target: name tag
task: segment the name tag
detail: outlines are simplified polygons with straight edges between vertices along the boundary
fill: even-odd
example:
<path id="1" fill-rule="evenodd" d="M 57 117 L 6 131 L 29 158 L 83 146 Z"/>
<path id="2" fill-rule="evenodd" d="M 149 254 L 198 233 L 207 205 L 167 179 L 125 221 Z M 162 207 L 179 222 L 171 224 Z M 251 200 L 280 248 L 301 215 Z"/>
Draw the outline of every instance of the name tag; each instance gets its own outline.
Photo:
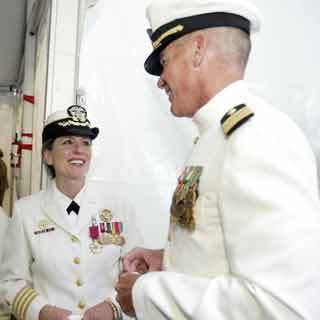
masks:
<path id="1" fill-rule="evenodd" d="M 49 228 L 48 228 L 35 231 L 34 234 L 36 235 L 49 232 L 53 231 L 56 229 L 53 227 Z"/>

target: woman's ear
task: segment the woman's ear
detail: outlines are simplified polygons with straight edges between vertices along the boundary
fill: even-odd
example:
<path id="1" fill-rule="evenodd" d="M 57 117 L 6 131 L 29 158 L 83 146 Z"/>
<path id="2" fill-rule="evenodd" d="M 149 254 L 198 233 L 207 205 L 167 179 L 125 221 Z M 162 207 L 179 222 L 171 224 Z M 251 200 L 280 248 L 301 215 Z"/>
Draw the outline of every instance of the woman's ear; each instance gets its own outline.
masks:
<path id="1" fill-rule="evenodd" d="M 43 151 L 43 159 L 46 163 L 48 165 L 52 165 L 52 152 L 49 150 L 47 149 Z"/>

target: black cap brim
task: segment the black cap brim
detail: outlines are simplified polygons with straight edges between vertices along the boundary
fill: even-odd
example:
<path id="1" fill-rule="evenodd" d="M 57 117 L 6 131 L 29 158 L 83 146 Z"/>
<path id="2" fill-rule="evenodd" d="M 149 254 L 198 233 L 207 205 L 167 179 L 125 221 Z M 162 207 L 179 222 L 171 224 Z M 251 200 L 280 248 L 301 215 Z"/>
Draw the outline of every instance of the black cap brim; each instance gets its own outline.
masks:
<path id="1" fill-rule="evenodd" d="M 250 24 L 249 20 L 241 16 L 234 14 L 222 12 L 210 13 L 197 15 L 179 19 L 177 19 L 158 28 L 151 36 L 151 40 L 153 43 L 157 42 L 161 39 L 154 51 L 149 55 L 144 64 L 144 67 L 147 72 L 152 75 L 160 76 L 163 69 L 160 63 L 160 53 L 173 41 L 185 35 L 198 30 L 214 27 L 220 27 L 224 26 L 233 27 L 240 29 L 250 35 Z M 177 30 L 179 31 L 169 32 L 172 30 Z M 181 29 L 176 27 L 181 26 Z"/>
<path id="2" fill-rule="evenodd" d="M 90 127 L 72 126 L 74 125 L 64 127 L 58 126 L 57 123 L 52 123 L 50 124 L 44 128 L 42 135 L 42 143 L 44 143 L 49 140 L 51 139 L 55 139 L 62 136 L 76 136 L 87 137 L 93 140 L 97 137 L 99 133 L 99 129 L 97 127 L 89 128 Z"/>

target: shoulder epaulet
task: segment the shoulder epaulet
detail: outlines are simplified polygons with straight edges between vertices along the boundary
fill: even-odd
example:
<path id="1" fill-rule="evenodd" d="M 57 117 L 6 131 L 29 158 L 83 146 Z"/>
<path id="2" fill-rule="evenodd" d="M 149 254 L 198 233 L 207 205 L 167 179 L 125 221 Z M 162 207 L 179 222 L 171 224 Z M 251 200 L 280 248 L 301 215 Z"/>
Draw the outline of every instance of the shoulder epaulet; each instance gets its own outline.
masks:
<path id="1" fill-rule="evenodd" d="M 241 104 L 239 105 L 234 107 L 227 112 L 222 118 L 220 122 L 225 136 L 230 136 L 232 132 L 233 132 L 250 118 L 254 115 L 253 111 L 247 106 L 245 104 Z"/>

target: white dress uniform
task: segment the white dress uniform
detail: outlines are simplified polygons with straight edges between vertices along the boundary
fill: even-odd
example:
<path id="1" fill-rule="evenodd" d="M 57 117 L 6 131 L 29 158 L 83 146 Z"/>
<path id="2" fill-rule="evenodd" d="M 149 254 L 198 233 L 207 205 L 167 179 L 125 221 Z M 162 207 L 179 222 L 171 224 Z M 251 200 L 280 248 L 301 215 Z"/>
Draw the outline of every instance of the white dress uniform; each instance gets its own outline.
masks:
<path id="1" fill-rule="evenodd" d="M 148 273 L 139 278 L 133 288 L 134 307 L 139 320 L 182 319 L 213 320 L 294 320 L 301 319 L 316 320 L 320 319 L 319 295 L 320 291 L 320 211 L 315 158 L 301 130 L 286 116 L 249 92 L 245 81 L 237 81 L 220 92 L 196 113 L 193 120 L 200 132 L 200 136 L 186 164 L 185 172 L 189 173 L 196 168 L 201 168 L 193 208 L 194 230 L 189 229 L 175 218 L 171 224 L 169 240 L 165 249 L 163 272 Z M 240 114 L 232 108 L 244 103 L 247 109 L 252 111 L 251 118 L 242 124 Z M 184 174 L 182 186 L 194 187 L 189 174 Z M 231 122 L 221 124 L 221 120 L 226 113 Z M 237 129 L 226 135 L 231 127 L 235 128 L 239 125 Z"/>
<path id="2" fill-rule="evenodd" d="M 11 224 L 8 231 L 5 255 L 5 262 L 1 269 L 1 275 L 0 292 L 11 311 L 19 320 L 37 320 L 42 307 L 47 304 L 67 309 L 76 314 L 82 314 L 89 308 L 104 301 L 109 297 L 113 299 L 115 295 L 114 286 L 117 281 L 122 255 L 141 243 L 141 238 L 135 224 L 135 217 L 131 207 L 125 199 L 113 194 L 109 186 L 101 183 L 87 182 L 79 198 L 80 211 L 77 222 L 70 220 L 65 208 L 61 207 L 63 199 L 54 182 L 48 189 L 22 199 L 16 202 Z M 113 237 L 124 241 L 100 244 L 90 231 L 92 225 L 99 234 L 109 235 L 109 241 Z"/>

